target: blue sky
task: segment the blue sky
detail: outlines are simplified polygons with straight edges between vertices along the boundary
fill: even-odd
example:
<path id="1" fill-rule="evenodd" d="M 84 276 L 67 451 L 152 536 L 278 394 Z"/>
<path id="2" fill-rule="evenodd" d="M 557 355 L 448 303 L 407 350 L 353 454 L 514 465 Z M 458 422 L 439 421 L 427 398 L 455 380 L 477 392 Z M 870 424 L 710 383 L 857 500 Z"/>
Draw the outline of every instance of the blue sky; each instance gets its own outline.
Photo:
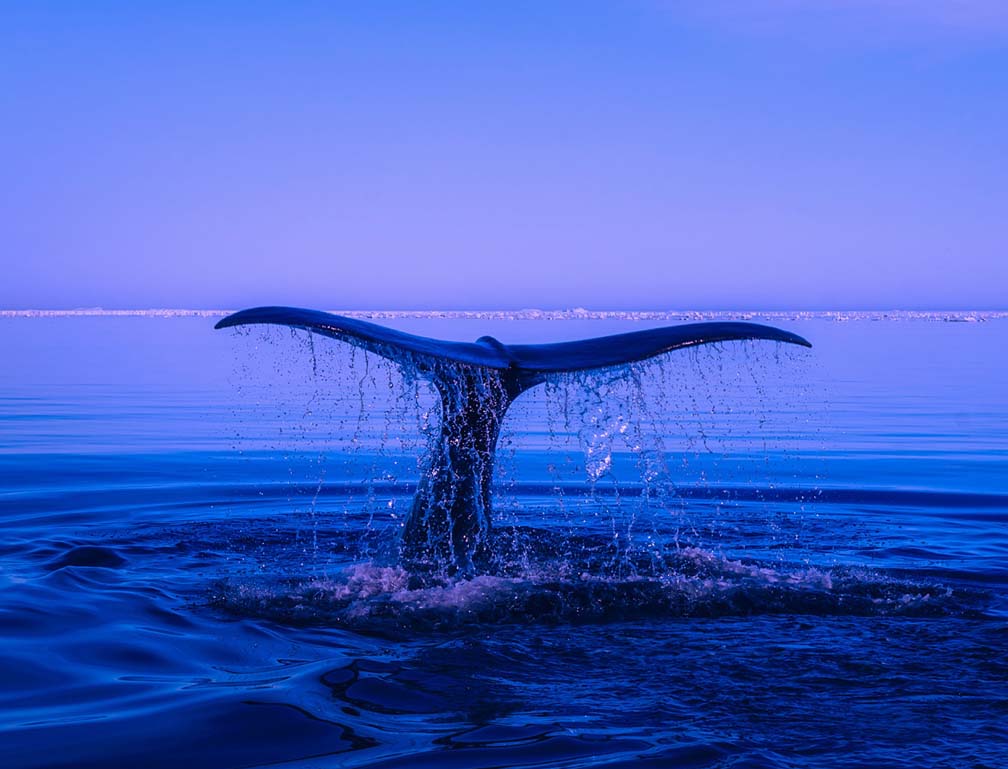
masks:
<path id="1" fill-rule="evenodd" d="M 696 0 L 469 3 L 193 2 L 36 2 L 0 4 L 0 158 L 5 183 L 0 190 L 1 308 L 220 307 L 285 304 L 330 308 L 805 308 L 1005 308 L 1008 289 L 1008 7 L 1002 0 Z"/>

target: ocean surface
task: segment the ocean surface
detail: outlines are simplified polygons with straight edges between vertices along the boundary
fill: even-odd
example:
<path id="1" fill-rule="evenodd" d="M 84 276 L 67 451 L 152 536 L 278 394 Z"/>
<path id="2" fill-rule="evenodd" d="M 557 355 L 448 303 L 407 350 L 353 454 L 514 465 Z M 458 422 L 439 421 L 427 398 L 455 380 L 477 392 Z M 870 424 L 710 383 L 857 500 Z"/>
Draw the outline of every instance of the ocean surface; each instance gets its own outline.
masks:
<path id="1" fill-rule="evenodd" d="M 0 316 L 0 764 L 4 767 L 663 767 L 1006 767 L 1008 760 L 1008 319 L 1004 315 L 776 314 L 767 321 L 810 339 L 812 350 L 767 342 L 727 343 L 671 353 L 648 365 L 554 379 L 520 397 L 508 414 L 499 448 L 494 507 L 499 567 L 476 578 L 418 582 L 397 564 L 396 545 L 438 416 L 437 394 L 416 374 L 329 339 L 278 328 L 213 331 L 214 316 L 158 315 Z M 560 341 L 675 323 L 655 314 L 528 313 L 441 316 L 383 314 L 376 321 L 414 333 L 470 341 L 487 333 L 509 343 Z"/>

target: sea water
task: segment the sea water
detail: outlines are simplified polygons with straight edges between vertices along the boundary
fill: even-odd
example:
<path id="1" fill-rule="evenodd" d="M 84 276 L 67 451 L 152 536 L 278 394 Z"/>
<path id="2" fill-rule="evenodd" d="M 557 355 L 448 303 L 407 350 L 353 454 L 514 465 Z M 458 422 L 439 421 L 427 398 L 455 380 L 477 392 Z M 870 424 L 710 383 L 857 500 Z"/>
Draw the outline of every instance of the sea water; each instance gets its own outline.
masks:
<path id="1" fill-rule="evenodd" d="M 396 545 L 438 416 L 437 396 L 420 376 L 340 343 L 283 328 L 213 332 L 209 313 L 0 317 L 0 763 L 6 767 L 342 767 L 371 766 L 998 767 L 1008 765 L 1008 554 L 1008 319 L 998 314 L 780 314 L 751 318 L 795 331 L 814 343 L 811 351 L 767 342 L 731 343 L 680 351 L 629 369 L 555 378 L 518 399 L 506 419 L 498 451 L 493 515 L 501 556 L 492 574 L 417 584 L 397 563 Z M 707 318 L 698 314 L 528 313 L 434 316 L 378 314 L 373 320 L 415 333 L 465 341 L 490 333 L 507 343 L 561 341 Z"/>

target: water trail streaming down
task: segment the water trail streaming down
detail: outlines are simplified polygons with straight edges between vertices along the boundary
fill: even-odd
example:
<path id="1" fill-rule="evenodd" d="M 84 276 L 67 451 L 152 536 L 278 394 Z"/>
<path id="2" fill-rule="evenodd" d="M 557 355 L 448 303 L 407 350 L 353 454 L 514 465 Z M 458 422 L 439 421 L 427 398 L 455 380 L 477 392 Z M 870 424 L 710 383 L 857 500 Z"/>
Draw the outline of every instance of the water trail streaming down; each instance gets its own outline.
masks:
<path id="1" fill-rule="evenodd" d="M 948 595 L 875 577 L 854 566 L 825 567 L 783 562 L 772 549 L 797 537 L 792 520 L 777 524 L 780 542 L 760 543 L 769 558 L 738 558 L 717 548 L 725 531 L 743 542 L 754 523 L 727 510 L 734 499 L 769 500 L 776 494 L 799 506 L 807 490 L 778 490 L 758 477 L 774 430 L 761 423 L 764 370 L 781 364 L 782 346 L 744 340 L 768 340 L 808 346 L 800 337 L 769 327 L 740 323 L 702 323 L 563 344 L 507 346 L 488 336 L 473 344 L 435 341 L 340 317 L 286 307 L 242 311 L 220 322 L 219 327 L 267 323 L 295 328 L 291 354 L 312 363 L 308 382 L 285 382 L 258 402 L 298 400 L 282 421 L 294 427 L 297 450 L 317 457 L 317 482 L 293 485 L 307 500 L 312 532 L 301 563 L 275 580 L 239 580 L 219 586 L 217 602 L 226 609 L 298 622 L 348 623 L 363 628 L 443 626 L 457 622 L 563 621 L 652 616 L 716 616 L 739 613 L 944 613 L 953 610 Z M 738 422 L 751 454 L 728 450 L 724 435 L 707 435 L 704 414 L 717 414 L 721 430 Z M 675 456 L 686 467 L 698 455 L 697 485 L 680 489 L 673 480 L 684 469 L 669 467 Z M 724 354 L 721 345 L 746 345 L 747 359 L 741 363 Z M 344 511 L 341 521 L 326 512 L 334 496 Z M 329 455 L 344 456 L 345 468 L 328 468 Z M 664 443 L 669 434 L 678 436 L 674 454 Z M 721 483 L 744 476 L 748 467 L 751 483 Z M 505 426 L 520 421 L 520 438 Z M 281 358 L 276 371 L 296 365 Z"/>

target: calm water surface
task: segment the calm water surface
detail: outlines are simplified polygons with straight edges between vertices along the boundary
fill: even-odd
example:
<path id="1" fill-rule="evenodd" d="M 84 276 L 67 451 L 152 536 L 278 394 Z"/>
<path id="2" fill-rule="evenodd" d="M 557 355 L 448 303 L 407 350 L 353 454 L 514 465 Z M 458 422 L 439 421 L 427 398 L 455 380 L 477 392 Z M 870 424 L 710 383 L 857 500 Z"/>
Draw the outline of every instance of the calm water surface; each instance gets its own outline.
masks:
<path id="1" fill-rule="evenodd" d="M 509 413 L 500 447 L 495 509 L 500 557 L 496 572 L 469 580 L 418 583 L 396 565 L 395 544 L 437 413 L 437 398 L 421 380 L 338 343 L 284 330 L 215 333 L 207 318 L 0 318 L 0 752 L 4 767 L 527 767 L 1002 767 L 1008 765 L 1008 368 L 1008 319 L 976 323 L 804 319 L 774 322 L 813 341 L 810 351 L 764 343 L 736 343 L 675 353 L 629 372 L 561 379 L 522 396 Z M 470 341 L 488 332 L 507 342 L 562 340 L 642 328 L 640 321 L 388 320 L 411 332 Z"/>

